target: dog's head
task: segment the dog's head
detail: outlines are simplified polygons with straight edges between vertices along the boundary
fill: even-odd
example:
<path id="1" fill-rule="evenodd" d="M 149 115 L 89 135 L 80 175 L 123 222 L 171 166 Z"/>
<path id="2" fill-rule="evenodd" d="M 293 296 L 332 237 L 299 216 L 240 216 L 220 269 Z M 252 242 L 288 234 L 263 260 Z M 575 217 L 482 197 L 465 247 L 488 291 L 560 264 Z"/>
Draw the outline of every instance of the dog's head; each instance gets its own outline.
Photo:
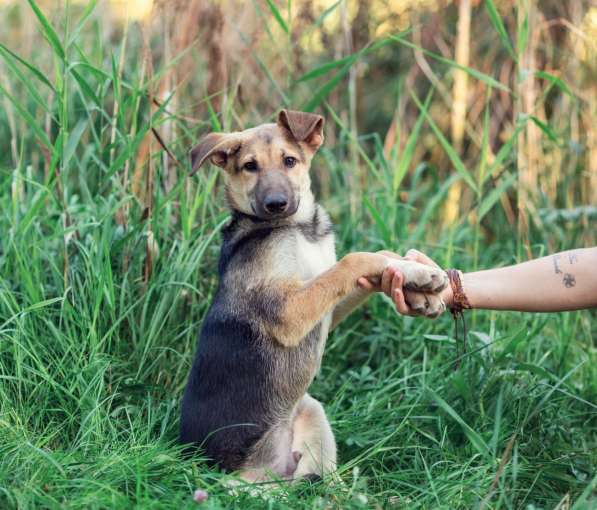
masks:
<path id="1" fill-rule="evenodd" d="M 239 132 L 227 133 L 211 133 L 202 138 L 190 153 L 193 174 L 208 160 L 225 170 L 227 196 L 232 209 L 264 219 L 284 218 L 294 215 L 300 207 L 301 197 L 310 198 L 310 185 L 309 170 L 312 157 L 324 141 L 323 131 L 324 119 L 319 115 L 302 112 L 283 110 L 278 115 L 277 123 L 265 124 Z"/>

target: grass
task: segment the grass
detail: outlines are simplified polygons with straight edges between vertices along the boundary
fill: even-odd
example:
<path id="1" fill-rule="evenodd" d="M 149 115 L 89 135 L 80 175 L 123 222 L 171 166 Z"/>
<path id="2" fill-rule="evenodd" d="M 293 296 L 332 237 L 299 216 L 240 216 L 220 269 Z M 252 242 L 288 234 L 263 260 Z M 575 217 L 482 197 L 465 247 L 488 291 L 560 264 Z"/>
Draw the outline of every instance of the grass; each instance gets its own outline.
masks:
<path id="1" fill-rule="evenodd" d="M 141 38 L 134 28 L 111 46 L 100 37 L 102 19 L 94 16 L 92 2 L 86 11 L 70 10 L 51 22 L 32 0 L 18 14 L 30 17 L 45 38 L 32 57 L 19 62 L 17 41 L 3 41 L 0 127 L 0 508 L 193 508 L 192 491 L 201 487 L 211 494 L 204 508 L 529 508 L 595 508 L 597 479 L 597 323 L 594 311 L 544 315 L 480 312 L 469 315 L 469 348 L 456 369 L 457 349 L 449 316 L 433 321 L 398 317 L 384 298 L 376 297 L 329 337 L 323 367 L 310 392 L 324 403 L 337 438 L 343 487 L 323 484 L 286 487 L 267 499 L 228 494 L 221 484 L 223 475 L 207 468 L 200 457 L 184 461 L 176 444 L 179 404 L 201 322 L 215 288 L 219 232 L 227 220 L 220 183 L 213 168 L 188 179 L 186 164 L 167 164 L 149 128 L 166 131 L 175 125 L 177 136 L 168 142 L 179 162 L 194 139 L 212 126 L 236 127 L 241 103 L 232 95 L 219 115 L 213 107 L 199 124 L 173 114 L 167 100 L 151 114 L 148 95 L 169 67 L 152 69 L 141 55 Z M 476 161 L 462 158 L 430 115 L 432 106 L 441 106 L 433 94 L 410 92 L 390 78 L 386 86 L 408 101 L 416 113 L 414 129 L 385 156 L 379 136 L 356 134 L 344 114 L 325 100 L 357 57 L 336 64 L 343 75 L 331 84 L 324 70 L 315 73 L 323 111 L 336 141 L 323 149 L 314 162 L 315 188 L 337 225 L 337 251 L 421 248 L 445 266 L 488 268 L 517 261 L 522 254 L 586 245 L 596 224 L 588 212 L 582 221 L 559 219 L 535 223 L 521 239 L 499 200 L 515 193 L 517 129 L 491 162 L 486 161 L 490 101 L 480 125 L 484 141 Z M 475 192 L 471 205 L 453 225 L 442 224 L 442 213 L 450 185 L 460 179 Z M 415 148 L 433 135 L 455 170 L 447 174 L 418 156 Z M 492 2 L 487 2 L 497 41 L 507 36 Z M 305 92 L 296 81 L 285 93 L 298 105 Z M 137 162 L 144 143 L 150 144 L 151 164 Z M 284 10 L 276 11 L 269 23 L 286 25 Z M 264 121 L 263 112 L 244 116 L 247 123 Z M 567 187 L 577 179 L 573 171 L 560 184 Z M 473 72 L 470 79 L 485 80 L 483 73 Z M 548 132 L 542 132 L 544 144 L 552 143 Z M 538 199 L 537 206 L 556 209 Z"/>

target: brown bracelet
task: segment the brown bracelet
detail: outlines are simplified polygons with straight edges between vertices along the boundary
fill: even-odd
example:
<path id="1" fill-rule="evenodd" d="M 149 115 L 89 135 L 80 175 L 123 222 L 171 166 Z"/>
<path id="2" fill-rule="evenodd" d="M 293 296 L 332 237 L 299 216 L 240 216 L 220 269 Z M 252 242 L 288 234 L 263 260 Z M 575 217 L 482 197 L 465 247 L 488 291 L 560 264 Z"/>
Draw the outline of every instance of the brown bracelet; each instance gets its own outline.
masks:
<path id="1" fill-rule="evenodd" d="M 456 269 L 448 269 L 446 272 L 449 280 L 453 295 L 453 301 L 450 310 L 453 314 L 461 313 L 465 309 L 471 309 L 472 307 L 463 289 L 460 276 L 460 272 Z"/>

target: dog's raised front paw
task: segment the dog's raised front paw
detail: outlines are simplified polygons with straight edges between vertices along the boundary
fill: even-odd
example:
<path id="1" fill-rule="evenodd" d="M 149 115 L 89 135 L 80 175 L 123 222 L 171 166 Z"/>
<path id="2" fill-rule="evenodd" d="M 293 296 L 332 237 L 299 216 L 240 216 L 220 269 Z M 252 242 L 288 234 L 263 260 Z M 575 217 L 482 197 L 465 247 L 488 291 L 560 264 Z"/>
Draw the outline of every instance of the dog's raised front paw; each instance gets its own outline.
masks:
<path id="1" fill-rule="evenodd" d="M 448 278 L 446 274 L 442 269 L 407 260 L 389 259 L 389 264 L 401 271 L 404 277 L 404 289 L 409 290 L 423 292 L 437 293 L 444 289 L 448 284 Z"/>
<path id="2" fill-rule="evenodd" d="M 422 292 L 410 291 L 405 291 L 405 300 L 415 314 L 429 318 L 435 318 L 442 314 L 446 310 L 446 306 L 441 297 L 435 294 L 427 294 Z"/>

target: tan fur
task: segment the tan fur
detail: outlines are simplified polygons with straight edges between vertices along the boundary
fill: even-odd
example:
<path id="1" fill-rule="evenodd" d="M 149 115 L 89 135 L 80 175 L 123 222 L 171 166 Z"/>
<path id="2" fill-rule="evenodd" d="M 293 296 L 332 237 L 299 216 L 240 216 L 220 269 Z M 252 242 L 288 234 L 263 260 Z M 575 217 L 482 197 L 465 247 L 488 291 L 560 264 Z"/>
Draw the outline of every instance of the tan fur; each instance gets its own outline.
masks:
<path id="1" fill-rule="evenodd" d="M 292 478 L 299 479 L 310 474 L 316 474 L 322 476 L 332 473 L 336 470 L 337 455 L 336 446 L 332 430 L 325 413 L 322 404 L 306 393 L 297 407 L 296 416 L 293 423 L 293 437 L 292 450 L 301 452 L 302 456 Z"/>

